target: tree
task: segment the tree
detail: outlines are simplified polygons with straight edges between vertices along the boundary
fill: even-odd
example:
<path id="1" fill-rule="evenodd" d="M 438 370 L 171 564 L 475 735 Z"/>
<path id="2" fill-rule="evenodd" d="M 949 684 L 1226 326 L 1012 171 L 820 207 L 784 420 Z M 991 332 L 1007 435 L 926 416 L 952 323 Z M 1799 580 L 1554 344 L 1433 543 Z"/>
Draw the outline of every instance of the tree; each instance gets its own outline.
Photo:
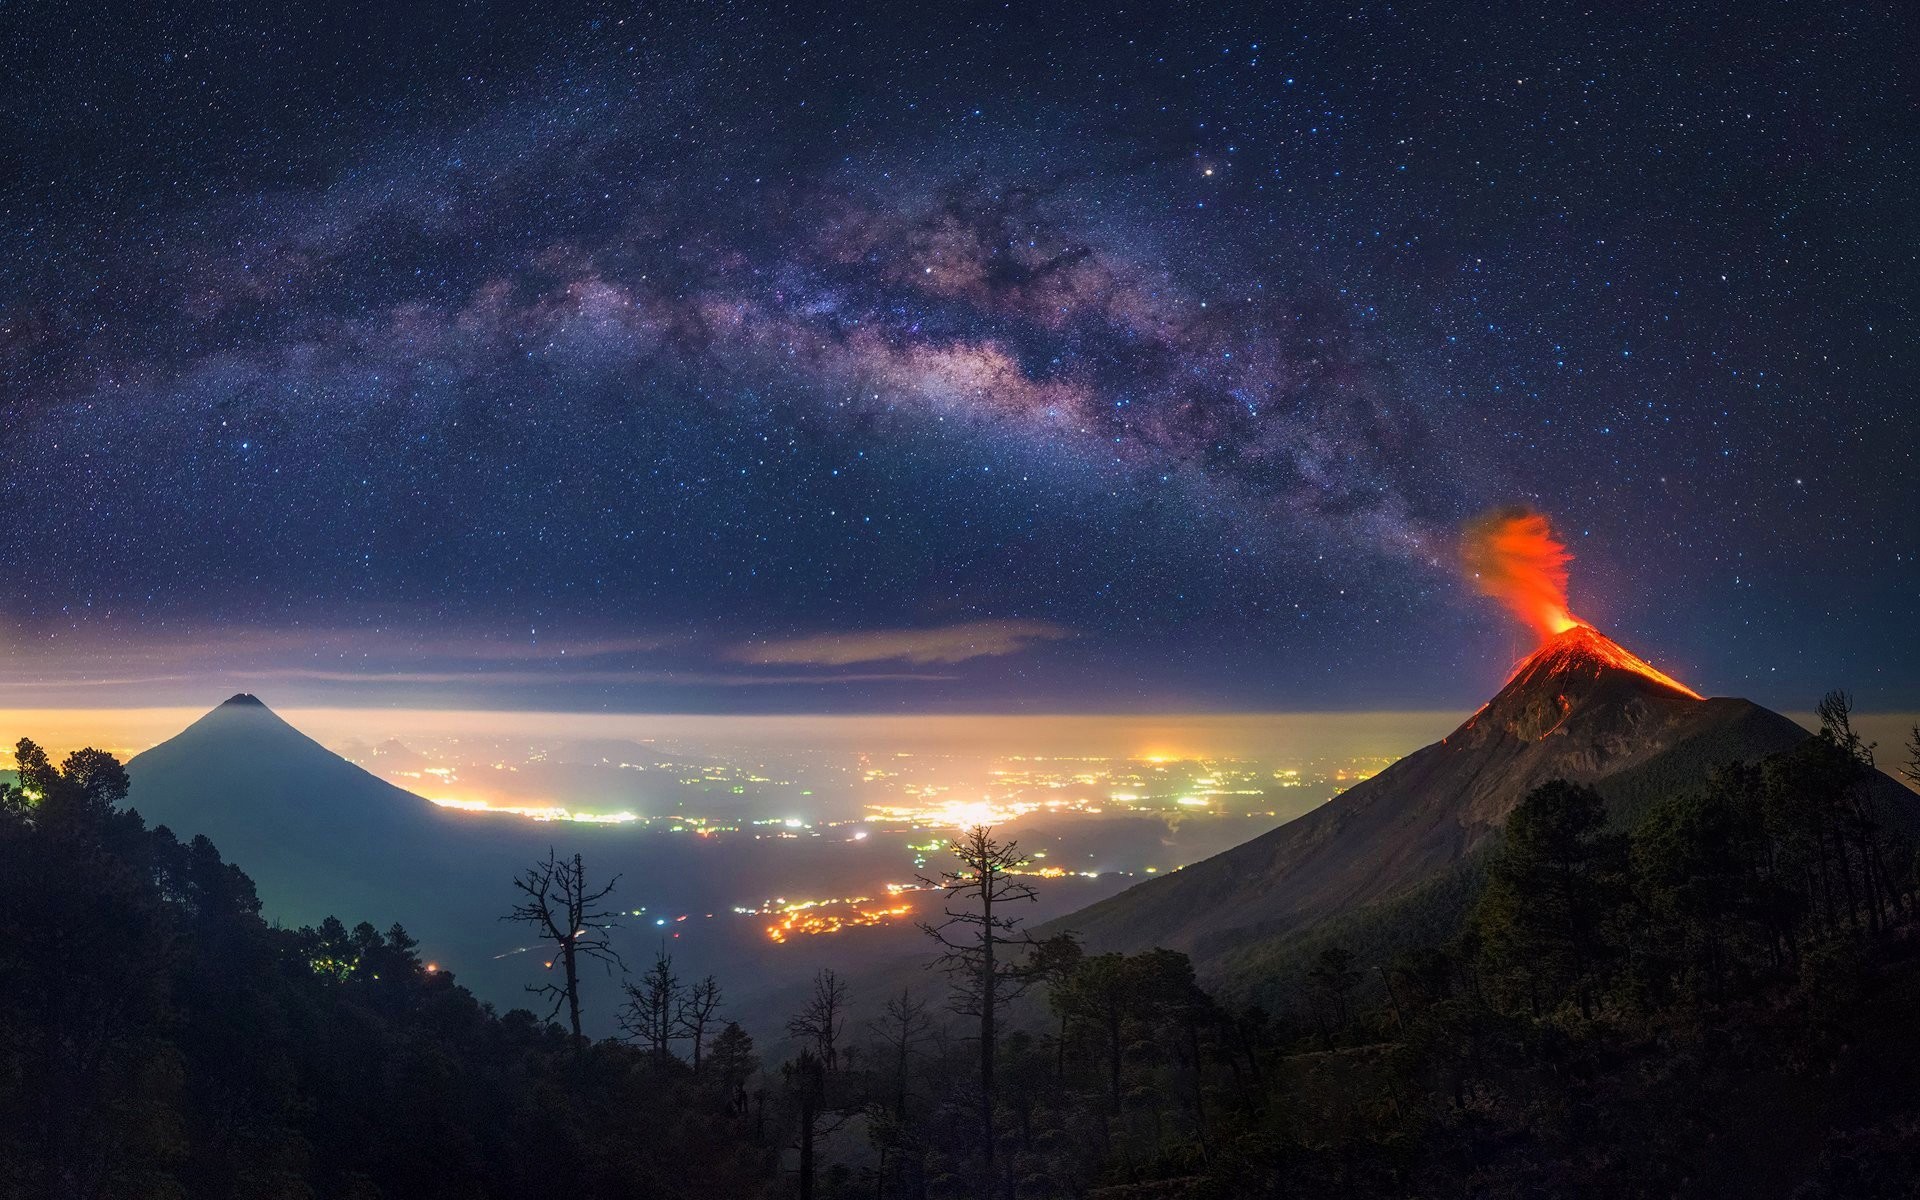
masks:
<path id="1" fill-rule="evenodd" d="M 125 774 L 99 751 L 82 751 L 57 769 L 37 744 L 23 738 L 16 749 L 18 780 L 0 821 L 0 1195 L 70 1198 L 166 1191 L 179 1101 L 179 1077 L 153 1049 L 169 1019 L 174 977 L 189 949 L 161 892 L 180 863 L 179 846 L 165 835 L 175 854 L 156 854 L 138 818 L 111 807 L 125 792 Z"/>
<path id="2" fill-rule="evenodd" d="M 1708 994 L 1719 997 L 1735 964 L 1762 951 L 1777 966 L 1787 955 L 1792 924 L 1800 913 L 1796 897 L 1776 879 L 1776 851 L 1766 829 L 1762 772 L 1753 766 L 1733 764 L 1715 773 L 1705 788 L 1663 798 L 1652 805 L 1631 833 L 1632 882 L 1648 932 L 1640 966 L 1651 969 L 1653 983 L 1663 992 L 1669 978 L 1686 987 L 1696 980 Z"/>
<path id="3" fill-rule="evenodd" d="M 879 1040 L 886 1054 L 892 1077 L 892 1108 L 896 1118 L 905 1118 L 913 1056 L 918 1047 L 928 1040 L 932 1034 L 933 1022 L 927 1011 L 927 1003 L 914 995 L 911 989 L 903 988 L 900 995 L 887 1001 L 882 1017 L 869 1023 L 869 1028 Z"/>
<path id="4" fill-rule="evenodd" d="M 1057 1002 L 1063 987 L 1084 959 L 1084 949 L 1072 932 L 1063 932 L 1047 938 L 1034 945 L 1027 959 L 1027 969 L 1031 977 L 1047 986 L 1048 1000 L 1059 1020 L 1055 1049 L 1055 1077 L 1064 1077 L 1067 1044 L 1069 1035 L 1069 1011 Z"/>
<path id="5" fill-rule="evenodd" d="M 708 1061 L 708 1074 L 719 1083 L 721 1092 L 728 1098 L 729 1108 L 736 1116 L 744 1114 L 746 1109 L 746 1083 L 758 1069 L 759 1061 L 754 1052 L 752 1037 L 737 1023 L 729 1021 L 714 1038 Z"/>
<path id="6" fill-rule="evenodd" d="M 1490 863 L 1487 885 L 1474 916 L 1486 955 L 1494 967 L 1523 986 L 1536 1016 L 1550 1003 L 1571 993 L 1584 1015 L 1591 1016 L 1597 975 L 1613 955 L 1607 923 L 1623 887 L 1624 846 L 1620 838 L 1604 833 L 1607 819 L 1604 801 L 1593 789 L 1554 779 L 1530 792 L 1509 816 L 1503 844 Z"/>
<path id="7" fill-rule="evenodd" d="M 1120 1106 L 1125 1022 L 1128 1016 L 1132 982 L 1124 954 L 1109 953 L 1085 957 L 1067 978 L 1050 993 L 1049 1000 L 1060 1019 L 1062 1030 L 1081 1028 L 1098 1036 L 1107 1069 L 1109 1113 L 1117 1112 Z"/>
<path id="8" fill-rule="evenodd" d="M 884 1107 L 876 1103 L 870 1113 L 869 1138 L 880 1154 L 875 1173 L 884 1196 L 891 1160 L 909 1158 L 914 1144 L 908 1114 L 910 1090 L 916 1051 L 933 1036 L 933 1024 L 926 1001 L 914 995 L 910 988 L 903 988 L 899 995 L 888 1000 L 881 1017 L 868 1023 L 884 1056 L 890 1094 Z"/>
<path id="9" fill-rule="evenodd" d="M 656 1065 L 663 1064 L 672 1055 L 671 1042 L 680 1031 L 684 991 L 673 971 L 671 958 L 662 948 L 638 984 L 629 982 L 623 986 L 629 998 L 620 1015 L 621 1028 L 635 1041 L 649 1051 Z"/>
<path id="10" fill-rule="evenodd" d="M 716 1016 L 722 1000 L 722 991 L 714 976 L 708 975 L 688 989 L 676 1015 L 679 1031 L 691 1041 L 691 1066 L 697 1075 L 702 1069 L 704 1046 L 708 1029 Z"/>
<path id="11" fill-rule="evenodd" d="M 1877 776 L 1874 743 L 1867 742 L 1851 724 L 1852 696 L 1843 690 L 1833 690 L 1824 696 L 1816 708 L 1822 723 L 1821 738 L 1839 751 L 1844 763 L 1836 772 L 1837 797 L 1842 811 L 1841 837 L 1855 846 L 1861 882 L 1860 902 L 1864 903 L 1869 928 L 1877 932 L 1898 901 L 1899 888 L 1886 864 L 1882 830 L 1873 795 L 1873 783 Z M 1854 896 L 1848 891 L 1850 904 Z"/>
<path id="12" fill-rule="evenodd" d="M 944 921 L 922 923 L 920 928 L 943 948 L 934 965 L 947 972 L 954 985 L 952 1008 L 957 1014 L 977 1019 L 979 1044 L 981 1197 L 991 1197 L 997 1189 L 994 1122 L 994 1069 L 997 1045 L 997 1023 L 1003 1006 L 1030 985 L 1034 978 L 1005 951 L 1010 947 L 1031 947 L 1034 939 L 1021 928 L 1024 918 L 1006 916 L 1006 905 L 1037 900 L 1036 892 L 1012 874 L 1029 861 L 1017 851 L 1017 843 L 996 843 L 988 826 L 976 826 L 947 846 L 962 868 L 922 882 L 945 893 Z"/>
<path id="13" fill-rule="evenodd" d="M 498 1197 L 558 1194 L 573 1200 L 621 1200 L 635 1196 L 771 1196 L 776 1165 L 708 1079 L 646 1070 L 646 1053 L 612 1040 L 584 1047 L 558 1022 L 521 1009 L 499 1015 L 438 968 L 422 963 L 413 937 L 397 925 L 354 918 L 296 930 L 267 924 L 251 881 L 203 836 L 186 843 L 114 805 L 119 786 L 104 756 L 75 756 L 58 768 L 28 748 L 28 789 L 0 786 L 0 1198 L 72 1200 L 161 1197 Z M 727 1042 L 742 1081 L 753 1070 L 750 1041 L 736 1029 Z"/>
<path id="14" fill-rule="evenodd" d="M 1324 1010 L 1331 1019 L 1331 1033 L 1343 1031 L 1348 1022 L 1350 997 L 1361 980 L 1361 974 L 1350 951 L 1336 945 L 1322 950 L 1308 974 L 1308 985 L 1317 1007 Z"/>
<path id="15" fill-rule="evenodd" d="M 839 1065 L 839 1040 L 844 1022 L 847 988 L 831 968 L 823 968 L 815 976 L 812 994 L 802 1010 L 787 1022 L 786 1029 L 789 1035 L 810 1045 L 823 1070 L 829 1074 L 837 1070 Z"/>
<path id="16" fill-rule="evenodd" d="M 794 1109 L 797 1125 L 796 1143 L 799 1154 L 799 1200 L 811 1200 L 814 1185 L 816 1144 L 822 1133 L 819 1122 L 826 1105 L 826 1066 L 810 1049 L 803 1049 L 797 1057 L 783 1066 L 782 1073 L 785 1095 Z"/>
<path id="17" fill-rule="evenodd" d="M 612 927 L 611 913 L 600 906 L 618 882 L 618 875 L 598 889 L 591 889 L 580 854 L 560 859 L 551 848 L 546 859 L 532 866 L 513 886 L 527 898 L 502 919 L 529 925 L 552 944 L 556 956 L 545 963 L 550 972 L 557 961 L 562 971 L 561 983 L 527 984 L 528 993 L 552 998 L 549 1021 L 565 1006 L 575 1047 L 584 1048 L 585 1040 L 582 1033 L 579 964 L 582 957 L 600 962 L 610 970 L 623 966 L 605 931 Z"/>
<path id="18" fill-rule="evenodd" d="M 66 786 L 66 782 L 55 768 L 46 752 L 32 740 L 23 738 L 16 743 L 15 756 L 18 789 L 30 805 L 38 808 L 49 795 L 58 795 Z"/>
<path id="19" fill-rule="evenodd" d="M 18 786 L 12 790 L 15 804 L 35 811 L 37 821 L 50 830 L 66 829 L 110 836 L 113 830 L 128 827 L 114 807 L 128 796 L 129 779 L 124 768 L 112 754 L 92 748 L 73 751 L 57 769 L 43 749 L 27 738 L 16 743 L 15 755 Z"/>
<path id="20" fill-rule="evenodd" d="M 103 817 L 127 796 L 131 784 L 124 768 L 116 758 L 107 752 L 91 748 L 85 748 L 71 753 L 63 762 L 59 773 L 60 785 L 50 793 L 82 807 L 92 817 Z"/>
<path id="21" fill-rule="evenodd" d="M 1818 935 L 1879 929 L 1888 912 L 1904 901 L 1911 908 L 1911 874 L 1894 875 L 1886 861 L 1887 841 L 1874 791 L 1873 746 L 1863 741 L 1851 725 L 1851 702 L 1844 692 L 1831 692 L 1818 704 L 1822 733 L 1763 763 L 1766 817 L 1770 833 L 1781 846 L 1787 869 L 1801 876 L 1797 886 L 1810 898 L 1813 923 Z"/>
<path id="22" fill-rule="evenodd" d="M 1836 689 L 1825 694 L 1815 707 L 1822 724 L 1821 735 L 1826 738 L 1867 769 L 1872 769 L 1874 744 L 1866 742 L 1851 724 L 1852 696 L 1846 691 Z"/>
<path id="23" fill-rule="evenodd" d="M 1094 1047 L 1091 1057 L 1102 1066 L 1105 1085 L 1105 1116 L 1110 1125 L 1122 1117 L 1129 1092 L 1129 1067 L 1183 1066 L 1190 1084 L 1188 1095 L 1198 1129 L 1205 1119 L 1200 1098 L 1199 1027 L 1213 1015 L 1195 982 L 1191 962 L 1184 953 L 1158 948 L 1131 956 L 1114 953 L 1087 956 L 1049 993 L 1049 1002 L 1064 1027 Z M 1157 1115 L 1162 1088 L 1148 1086 L 1144 1090 Z"/>

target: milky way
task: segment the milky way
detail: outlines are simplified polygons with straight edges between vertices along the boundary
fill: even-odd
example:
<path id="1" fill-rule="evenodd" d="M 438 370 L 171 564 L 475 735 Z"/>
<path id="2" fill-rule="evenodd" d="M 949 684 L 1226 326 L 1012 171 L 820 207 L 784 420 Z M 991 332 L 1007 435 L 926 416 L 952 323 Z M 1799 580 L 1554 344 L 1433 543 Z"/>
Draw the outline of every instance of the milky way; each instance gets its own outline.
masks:
<path id="1" fill-rule="evenodd" d="M 1479 511 L 1517 501 L 1551 512 L 1573 549 L 1578 611 L 1705 685 L 1793 705 L 1838 682 L 1882 706 L 1920 703 L 1914 379 L 1913 31 L 1898 9 L 1542 14 L 1456 17 L 1448 5 L 1300 11 L 842 7 L 775 15 L 745 5 L 602 9 L 558 18 L 504 7 L 381 17 L 206 10 L 109 22 L 45 7 L 15 22 L 1 271 L 1 612 L 20 681 L 112 674 L 187 687 L 206 661 L 336 688 L 428 687 L 469 699 L 647 707 L 1329 706 L 1465 702 L 1508 664 L 1515 635 L 1458 577 L 1456 530 Z"/>

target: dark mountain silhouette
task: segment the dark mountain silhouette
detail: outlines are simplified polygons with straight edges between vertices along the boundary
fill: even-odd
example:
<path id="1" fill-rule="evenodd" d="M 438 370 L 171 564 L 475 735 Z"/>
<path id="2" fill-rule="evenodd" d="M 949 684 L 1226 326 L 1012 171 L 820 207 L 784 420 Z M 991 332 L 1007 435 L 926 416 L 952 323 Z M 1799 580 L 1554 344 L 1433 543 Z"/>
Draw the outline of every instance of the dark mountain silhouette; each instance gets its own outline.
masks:
<path id="1" fill-rule="evenodd" d="M 1079 933 L 1090 949 L 1135 951 L 1157 946 L 1190 951 L 1204 965 L 1260 939 L 1271 939 L 1387 900 L 1444 876 L 1484 844 L 1528 791 L 1555 777 L 1596 785 L 1624 816 L 1662 790 L 1692 786 L 1725 762 L 1755 760 L 1810 736 L 1797 722 L 1743 699 L 1700 697 L 1590 627 L 1577 626 L 1548 640 L 1521 664 L 1497 696 L 1447 737 L 1409 755 L 1315 811 L 1212 858 L 1142 884 L 1052 924 Z"/>
<path id="2" fill-rule="evenodd" d="M 437 961 L 457 971 L 466 985 L 503 1008 L 526 1003 L 523 987 L 539 978 L 538 938 L 499 919 L 517 899 L 511 882 L 552 848 L 562 855 L 582 852 L 596 881 L 622 877 L 615 901 L 635 906 L 674 896 L 684 912 L 720 914 L 701 923 L 702 938 L 673 942 L 676 960 L 688 976 L 725 969 L 743 996 L 758 982 L 770 987 L 812 969 L 804 955 L 774 953 L 757 923 L 736 918 L 725 906 L 762 893 L 735 876 L 741 862 L 772 866 L 774 844 L 687 842 L 649 835 L 642 827 L 582 827 L 449 810 L 373 775 L 300 732 L 252 695 L 242 693 L 217 707 L 177 735 L 127 763 L 131 784 L 127 804 L 152 825 L 166 825 L 181 841 L 204 833 L 226 859 L 242 863 L 257 886 L 267 920 L 294 927 L 336 916 L 350 926 L 363 919 L 402 924 Z M 629 962 L 642 966 L 664 942 L 652 919 L 630 913 L 616 935 Z M 596 970 L 585 973 L 599 1030 L 610 1033 L 617 1001 L 614 975 Z M 783 843 L 778 857 L 787 859 L 794 847 Z"/>
<path id="3" fill-rule="evenodd" d="M 152 825 L 166 825 L 183 839 L 205 833 L 228 859 L 246 863 L 256 882 L 268 917 L 296 924 L 365 912 L 393 914 L 412 927 L 435 924 L 451 908 L 458 882 L 476 877 L 476 854 L 491 859 L 489 832 L 365 771 L 292 727 L 252 694 L 239 693 L 171 739 L 134 757 L 128 764 L 131 787 L 128 803 Z"/>

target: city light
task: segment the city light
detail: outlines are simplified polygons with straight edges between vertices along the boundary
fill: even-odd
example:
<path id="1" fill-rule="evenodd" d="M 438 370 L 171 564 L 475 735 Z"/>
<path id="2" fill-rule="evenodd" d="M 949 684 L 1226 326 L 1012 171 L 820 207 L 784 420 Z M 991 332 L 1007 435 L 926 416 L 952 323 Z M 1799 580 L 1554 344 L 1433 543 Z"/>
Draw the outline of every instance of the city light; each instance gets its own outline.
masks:
<path id="1" fill-rule="evenodd" d="M 483 800 L 429 797 L 430 801 L 437 806 L 454 810 L 516 816 L 539 821 L 561 821 L 591 824 L 626 824 L 639 820 L 637 814 L 627 811 L 607 813 L 576 812 L 559 805 L 499 805 Z"/>

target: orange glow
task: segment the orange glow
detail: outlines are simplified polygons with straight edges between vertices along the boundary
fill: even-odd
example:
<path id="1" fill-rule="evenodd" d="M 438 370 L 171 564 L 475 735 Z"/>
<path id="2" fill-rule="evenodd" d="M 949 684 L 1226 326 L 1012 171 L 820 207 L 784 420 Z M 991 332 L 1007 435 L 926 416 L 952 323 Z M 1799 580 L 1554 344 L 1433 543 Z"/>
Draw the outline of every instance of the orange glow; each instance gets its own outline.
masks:
<path id="1" fill-rule="evenodd" d="M 18 737 L 31 737 L 57 762 L 74 750 L 89 746 L 109 751 L 122 761 L 171 737 L 206 713 L 204 707 L 102 708 L 37 707 L 0 710 L 0 769 L 14 767 L 13 744 Z"/>
<path id="2" fill-rule="evenodd" d="M 444 797 L 428 797 L 430 802 L 439 807 L 463 811 L 510 815 L 541 821 L 563 821 L 594 824 L 624 824 L 638 821 L 638 816 L 632 812 L 604 813 L 577 812 L 558 805 L 507 805 L 495 804 L 485 800 Z"/>
<path id="3" fill-rule="evenodd" d="M 766 927 L 767 936 L 776 943 L 785 943 L 790 937 L 829 934 L 848 928 L 887 924 L 911 916 L 914 910 L 912 905 L 902 900 L 899 893 L 907 889 L 898 885 L 887 885 L 890 895 L 886 903 L 876 903 L 871 897 L 779 903 L 757 911 L 777 917 L 776 921 Z"/>
<path id="4" fill-rule="evenodd" d="M 1571 613 L 1567 602 L 1568 565 L 1573 556 L 1556 537 L 1546 516 L 1521 507 L 1496 510 L 1469 524 L 1462 541 L 1462 559 L 1480 593 L 1498 599 L 1541 637 L 1541 647 L 1517 664 L 1509 682 L 1565 670 L 1598 672 L 1610 668 L 1634 672 L 1692 698 L 1702 699 L 1698 693 L 1639 658 Z"/>
<path id="5" fill-rule="evenodd" d="M 1515 508 L 1495 511 L 1473 522 L 1466 531 L 1461 549 L 1464 564 L 1479 591 L 1502 602 L 1544 640 L 1585 623 L 1572 616 L 1567 604 L 1568 563 L 1573 557 L 1554 534 L 1545 515 Z"/>
<path id="6" fill-rule="evenodd" d="M 980 825 L 993 826 L 1005 824 L 1044 806 L 1033 801 L 1009 801 L 997 802 L 990 799 L 976 801 L 948 800 L 931 800 L 923 805 L 877 804 L 868 806 L 874 820 L 907 822 L 912 826 L 965 829 Z"/>
<path id="7" fill-rule="evenodd" d="M 1537 676 L 1570 671 L 1595 673 L 1610 668 L 1634 672 L 1694 699 L 1704 699 L 1700 694 L 1664 673 L 1589 626 L 1580 624 L 1552 638 L 1518 664 L 1509 682 L 1529 680 Z"/>

